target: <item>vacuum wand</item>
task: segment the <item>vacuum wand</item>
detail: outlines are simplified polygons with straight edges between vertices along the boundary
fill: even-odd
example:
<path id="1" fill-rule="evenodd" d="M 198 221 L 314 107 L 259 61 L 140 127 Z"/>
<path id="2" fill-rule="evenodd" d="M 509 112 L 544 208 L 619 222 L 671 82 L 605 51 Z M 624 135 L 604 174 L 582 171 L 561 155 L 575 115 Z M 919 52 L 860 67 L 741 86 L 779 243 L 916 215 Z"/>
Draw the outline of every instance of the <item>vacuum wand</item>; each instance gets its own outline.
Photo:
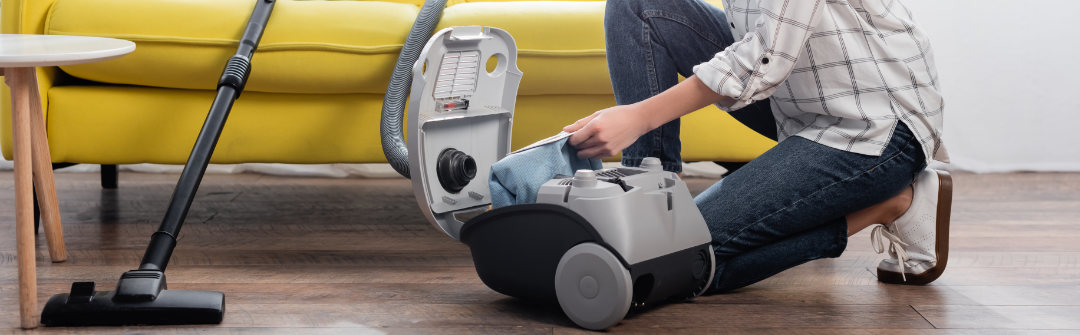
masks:
<path id="1" fill-rule="evenodd" d="M 125 272 L 119 280 L 115 291 L 94 291 L 94 282 L 74 282 L 70 293 L 53 296 L 47 303 L 42 313 L 42 323 L 49 326 L 121 325 L 134 324 L 207 324 L 220 323 L 224 315 L 224 294 L 219 292 L 168 290 L 164 273 L 176 244 L 176 240 L 197 191 L 233 104 L 243 90 L 251 68 L 250 61 L 264 31 L 276 0 L 256 0 L 256 4 L 239 44 L 236 54 L 228 60 L 217 86 L 217 94 L 179 179 L 168 208 L 159 228 L 153 235 L 138 269 Z"/>
<path id="2" fill-rule="evenodd" d="M 218 92 L 174 191 L 167 211 L 158 230 L 152 237 L 139 269 L 164 271 L 176 243 L 176 238 L 186 217 L 222 131 L 233 104 L 243 89 L 250 71 L 250 61 L 261 38 L 274 4 L 274 0 L 257 0 L 258 2 L 241 40 L 236 54 L 229 59 L 218 83 Z"/>

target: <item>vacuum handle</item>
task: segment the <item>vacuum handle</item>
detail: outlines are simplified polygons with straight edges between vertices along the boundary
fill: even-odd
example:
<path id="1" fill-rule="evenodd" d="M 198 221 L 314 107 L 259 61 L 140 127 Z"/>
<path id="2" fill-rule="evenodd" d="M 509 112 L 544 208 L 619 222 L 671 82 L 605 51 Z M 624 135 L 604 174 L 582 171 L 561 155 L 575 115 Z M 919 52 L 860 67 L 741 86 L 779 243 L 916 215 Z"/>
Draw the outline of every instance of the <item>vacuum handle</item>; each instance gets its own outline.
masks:
<path id="1" fill-rule="evenodd" d="M 239 44 L 236 55 L 228 60 L 218 85 L 218 92 L 192 150 L 172 196 L 169 206 L 158 230 L 152 236 L 139 268 L 141 270 L 149 270 L 164 271 L 175 247 L 177 237 L 195 196 L 234 101 L 243 89 L 250 71 L 250 60 L 260 40 L 276 0 L 256 0 L 256 4 Z"/>
<path id="2" fill-rule="evenodd" d="M 275 0 L 258 0 L 240 41 L 236 55 L 241 55 L 250 58 L 259 44 L 275 2 Z"/>
<path id="3" fill-rule="evenodd" d="M 218 84 L 219 89 L 223 86 L 229 86 L 235 89 L 236 93 L 232 98 L 233 100 L 237 99 L 243 90 L 250 73 L 251 63 L 251 59 L 260 41 L 264 31 L 274 4 L 276 0 L 256 0 L 256 5 L 241 38 L 235 55 L 228 60 Z"/>

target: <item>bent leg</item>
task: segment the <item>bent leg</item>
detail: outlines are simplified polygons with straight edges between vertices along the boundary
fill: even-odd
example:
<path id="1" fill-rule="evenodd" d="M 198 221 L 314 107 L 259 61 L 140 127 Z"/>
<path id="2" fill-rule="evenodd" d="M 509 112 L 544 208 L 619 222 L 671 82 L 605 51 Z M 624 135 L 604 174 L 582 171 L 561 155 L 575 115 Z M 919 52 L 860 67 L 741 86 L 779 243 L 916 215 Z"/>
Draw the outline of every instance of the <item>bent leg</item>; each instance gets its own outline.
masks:
<path id="1" fill-rule="evenodd" d="M 726 291 L 754 283 L 786 269 L 814 259 L 839 256 L 847 245 L 846 215 L 889 199 L 909 186 L 925 165 L 922 149 L 906 126 L 898 123 L 891 142 L 880 157 L 852 153 L 825 146 L 800 137 L 789 138 L 701 194 L 695 200 L 710 229 L 717 258 L 716 280 L 713 291 Z"/>

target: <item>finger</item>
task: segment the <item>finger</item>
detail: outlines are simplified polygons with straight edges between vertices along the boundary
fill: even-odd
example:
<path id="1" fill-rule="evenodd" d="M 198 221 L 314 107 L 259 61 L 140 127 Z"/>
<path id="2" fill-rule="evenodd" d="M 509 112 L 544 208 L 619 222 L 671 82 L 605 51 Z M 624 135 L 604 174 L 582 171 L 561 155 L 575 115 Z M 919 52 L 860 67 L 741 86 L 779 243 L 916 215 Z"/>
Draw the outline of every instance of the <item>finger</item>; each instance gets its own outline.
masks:
<path id="1" fill-rule="evenodd" d="M 579 130 L 589 123 L 593 119 L 598 115 L 595 113 L 580 119 L 574 123 L 563 128 L 563 131 L 570 132 L 574 132 Z"/>
<path id="2" fill-rule="evenodd" d="M 611 156 L 613 156 L 606 147 L 602 146 L 593 146 L 583 150 L 579 150 L 577 156 L 584 159 L 590 159 L 594 158 L 599 159 L 605 158 Z"/>
<path id="3" fill-rule="evenodd" d="M 592 137 L 596 134 L 596 127 L 590 123 L 591 124 L 587 124 L 582 128 L 573 133 L 569 138 L 569 142 L 572 146 L 577 147 L 582 143 Z"/>
<path id="4" fill-rule="evenodd" d="M 600 146 L 604 146 L 609 143 L 606 139 L 602 139 L 603 135 L 597 133 L 592 136 L 583 142 L 576 146 L 577 148 L 582 149 Z"/>
<path id="5" fill-rule="evenodd" d="M 563 128 L 562 127 L 562 131 L 571 133 L 576 131 L 580 129 L 584 125 L 580 124 L 580 120 L 572 124 L 568 125 Z"/>
<path id="6" fill-rule="evenodd" d="M 562 131 L 568 132 L 572 132 L 576 131 L 580 129 L 586 124 L 587 124 L 587 118 L 582 118 L 571 124 L 564 127 Z"/>
<path id="7" fill-rule="evenodd" d="M 583 143 L 576 147 L 577 151 L 578 157 L 583 158 L 598 158 L 605 157 L 604 152 L 608 151 L 608 146 L 601 144 L 589 144 Z"/>
<path id="8" fill-rule="evenodd" d="M 594 157 L 590 154 L 592 154 L 589 150 L 596 151 L 592 149 L 588 149 L 586 150 L 581 150 L 577 151 L 576 156 L 581 159 L 590 159 Z"/>

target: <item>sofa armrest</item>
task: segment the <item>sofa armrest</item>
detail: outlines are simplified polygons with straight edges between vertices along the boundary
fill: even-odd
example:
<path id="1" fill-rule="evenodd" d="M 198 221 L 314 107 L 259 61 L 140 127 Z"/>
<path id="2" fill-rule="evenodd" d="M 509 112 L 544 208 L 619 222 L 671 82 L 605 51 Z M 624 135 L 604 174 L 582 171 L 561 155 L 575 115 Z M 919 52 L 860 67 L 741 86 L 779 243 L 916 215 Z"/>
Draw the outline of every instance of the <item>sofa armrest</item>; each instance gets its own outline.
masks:
<path id="1" fill-rule="evenodd" d="M 4 0 L 0 12 L 0 30 L 4 34 L 42 34 L 51 8 L 55 0 Z M 0 85 L 3 89 L 0 89 L 0 145 L 4 158 L 12 159 L 12 140 L 10 90 L 7 85 Z M 53 85 L 58 71 L 58 67 L 42 67 L 37 70 L 39 91 L 41 96 L 43 112 L 48 120 L 47 94 L 49 89 Z"/>
<path id="2" fill-rule="evenodd" d="M 2 8 L 2 15 L 0 15 L 0 22 L 2 22 L 2 30 L 4 34 L 39 34 L 43 33 L 46 20 L 50 9 L 55 0 L 4 0 Z"/>

